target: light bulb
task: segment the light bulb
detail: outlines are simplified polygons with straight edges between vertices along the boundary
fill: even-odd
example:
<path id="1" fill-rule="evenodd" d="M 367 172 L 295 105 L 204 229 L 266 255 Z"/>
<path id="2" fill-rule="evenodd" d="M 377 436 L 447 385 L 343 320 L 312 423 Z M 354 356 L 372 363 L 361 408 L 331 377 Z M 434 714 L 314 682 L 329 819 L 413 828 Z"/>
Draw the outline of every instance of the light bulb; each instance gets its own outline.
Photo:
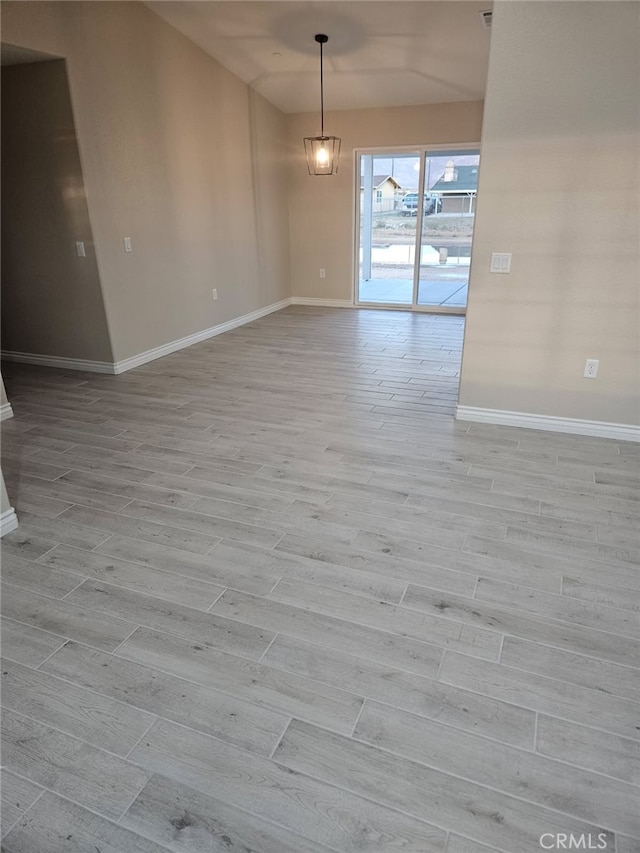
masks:
<path id="1" fill-rule="evenodd" d="M 328 153 L 326 149 L 323 144 L 318 151 L 316 157 L 316 162 L 320 165 L 327 165 L 329 158 Z"/>

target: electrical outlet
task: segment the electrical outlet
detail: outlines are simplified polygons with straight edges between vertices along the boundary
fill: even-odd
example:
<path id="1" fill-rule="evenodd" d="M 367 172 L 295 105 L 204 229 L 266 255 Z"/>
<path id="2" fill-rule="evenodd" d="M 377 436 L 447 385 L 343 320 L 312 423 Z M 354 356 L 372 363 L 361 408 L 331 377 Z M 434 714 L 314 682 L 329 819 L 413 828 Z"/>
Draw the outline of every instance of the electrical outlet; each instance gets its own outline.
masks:
<path id="1" fill-rule="evenodd" d="M 586 378 L 594 379 L 597 377 L 599 365 L 599 360 L 595 359 L 587 359 L 585 363 L 584 376 Z"/>
<path id="2" fill-rule="evenodd" d="M 76 245 L 76 248 L 77 256 L 82 258 L 86 257 L 85 245 L 83 241 L 77 241 L 75 245 Z"/>
<path id="3" fill-rule="evenodd" d="M 212 300 L 215 301 L 218 299 L 218 294 L 217 289 L 212 289 Z"/>
<path id="4" fill-rule="evenodd" d="M 325 268 L 320 268 L 319 275 L 320 278 L 323 279 L 326 277 L 326 272 Z"/>

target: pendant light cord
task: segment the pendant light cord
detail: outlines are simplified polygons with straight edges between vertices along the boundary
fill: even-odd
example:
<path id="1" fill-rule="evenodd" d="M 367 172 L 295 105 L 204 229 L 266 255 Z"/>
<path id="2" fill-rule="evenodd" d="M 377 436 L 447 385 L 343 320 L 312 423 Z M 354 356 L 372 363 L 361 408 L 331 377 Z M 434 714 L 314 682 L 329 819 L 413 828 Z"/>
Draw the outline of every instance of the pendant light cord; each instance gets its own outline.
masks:
<path id="1" fill-rule="evenodd" d="M 321 115 L 321 137 L 324 137 L 324 109 L 323 86 L 323 43 L 324 42 L 320 41 L 320 83 Z"/>

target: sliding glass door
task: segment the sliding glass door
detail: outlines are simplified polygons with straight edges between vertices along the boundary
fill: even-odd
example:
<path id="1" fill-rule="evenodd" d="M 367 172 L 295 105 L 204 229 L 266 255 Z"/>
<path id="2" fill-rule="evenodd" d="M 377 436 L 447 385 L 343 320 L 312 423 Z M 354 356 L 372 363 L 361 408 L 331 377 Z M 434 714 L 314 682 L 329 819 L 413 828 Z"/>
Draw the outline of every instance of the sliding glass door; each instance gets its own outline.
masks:
<path id="1" fill-rule="evenodd" d="M 358 155 L 360 181 L 358 203 L 356 302 L 362 304 L 462 313 L 466 305 L 480 154 L 476 151 L 463 150 L 437 151 L 415 150 Z"/>

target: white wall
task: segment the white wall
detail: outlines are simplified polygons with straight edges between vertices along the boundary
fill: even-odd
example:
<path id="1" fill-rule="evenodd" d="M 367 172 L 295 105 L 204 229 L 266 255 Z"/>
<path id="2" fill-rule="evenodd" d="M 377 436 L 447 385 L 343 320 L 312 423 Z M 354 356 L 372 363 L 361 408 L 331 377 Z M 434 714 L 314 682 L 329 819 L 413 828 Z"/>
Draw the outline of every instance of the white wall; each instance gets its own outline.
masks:
<path id="1" fill-rule="evenodd" d="M 484 117 L 479 188 L 460 395 L 460 405 L 624 424 L 639 424 L 640 353 L 639 314 L 639 82 L 640 78 L 639 3 L 633 2 L 496 2 L 494 9 L 491 52 Z M 492 275 L 488 271 L 492 251 L 513 253 L 511 275 Z M 596 381 L 583 378 L 585 358 L 600 359 L 600 371 Z"/>
<path id="2" fill-rule="evenodd" d="M 91 246 L 99 270 L 114 359 L 118 361 L 259 309 L 290 296 L 285 158 L 285 116 L 144 5 L 137 2 L 8 2 L 2 9 L 3 42 L 65 58 L 95 246 Z M 133 253 L 123 252 L 123 236 L 132 238 Z M 212 288 L 218 288 L 218 301 L 212 301 Z"/>

